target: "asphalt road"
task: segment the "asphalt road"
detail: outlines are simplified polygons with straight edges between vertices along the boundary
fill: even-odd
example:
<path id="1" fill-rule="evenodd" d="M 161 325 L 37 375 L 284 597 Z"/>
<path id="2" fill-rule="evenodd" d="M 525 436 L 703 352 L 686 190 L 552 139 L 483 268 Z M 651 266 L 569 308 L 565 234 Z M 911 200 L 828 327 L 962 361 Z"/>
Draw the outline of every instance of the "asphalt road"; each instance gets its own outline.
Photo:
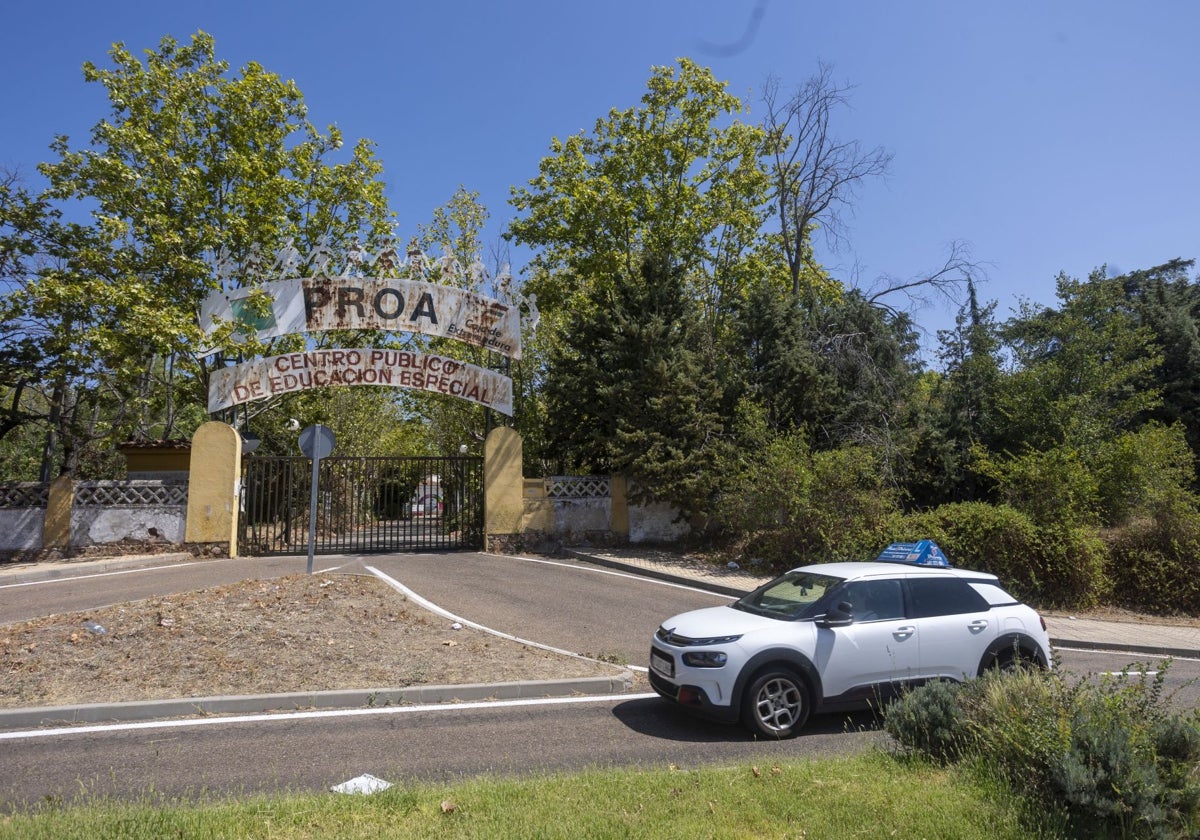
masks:
<path id="1" fill-rule="evenodd" d="M 52 798 L 69 800 L 84 794 L 137 796 L 150 790 L 167 797 L 324 789 L 365 773 L 395 782 L 413 779 L 441 781 L 481 774 L 513 775 L 612 766 L 678 767 L 820 756 L 864 749 L 884 739 L 871 715 L 815 717 L 801 736 L 786 742 L 757 742 L 741 729 L 695 720 L 653 697 L 619 697 L 516 704 L 447 706 L 264 717 L 243 721 L 220 718 L 11 738 L 0 732 L 0 810 Z M 620 657 L 632 664 L 644 664 L 650 634 L 662 619 L 678 611 L 725 602 L 729 598 L 572 562 L 548 562 L 490 555 L 440 554 L 318 559 L 317 570 L 333 565 L 351 573 L 372 565 L 444 609 L 501 631 L 569 650 Z M 260 577 L 304 571 L 305 558 L 206 561 L 187 565 L 58 580 L 41 585 L 15 587 L 0 581 L 0 623 Z M 1064 666 L 1081 674 L 1122 669 L 1131 655 L 1067 651 Z M 1200 662 L 1175 662 L 1170 688 L 1184 690 L 1187 678 L 1200 678 Z"/>

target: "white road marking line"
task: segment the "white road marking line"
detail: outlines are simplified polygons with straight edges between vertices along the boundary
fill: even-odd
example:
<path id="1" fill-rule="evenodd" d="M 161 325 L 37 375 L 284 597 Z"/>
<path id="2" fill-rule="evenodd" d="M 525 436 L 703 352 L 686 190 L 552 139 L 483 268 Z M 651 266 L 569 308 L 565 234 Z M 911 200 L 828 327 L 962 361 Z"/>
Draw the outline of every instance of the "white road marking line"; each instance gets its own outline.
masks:
<path id="1" fill-rule="evenodd" d="M 492 635 L 542 650 L 586 661 L 634 669 L 632 666 L 618 666 L 613 663 L 608 663 L 570 651 L 521 638 L 514 635 L 493 629 L 450 612 L 431 602 L 380 570 L 371 566 L 364 566 L 367 570 L 391 587 L 424 608 L 447 619 Z"/>
<path id="2" fill-rule="evenodd" d="M 59 583 L 65 583 L 103 577 L 180 568 L 200 564 L 196 562 L 186 562 L 175 564 L 122 570 L 64 577 L 47 578 L 42 580 L 30 581 L 8 584 L 0 584 L 0 589 L 14 588 Z"/>
<path id="3" fill-rule="evenodd" d="M 1098 676 L 1105 676 L 1120 677 L 1127 676 L 1131 677 L 1148 676 L 1156 676 L 1161 672 L 1155 671 L 1136 671 L 1114 672 L 1099 672 Z"/>
<path id="4" fill-rule="evenodd" d="M 1200 658 L 1168 654 L 1161 654 L 1148 652 L 1098 648 L 1055 647 L 1055 652 L 1074 652 L 1098 654 L 1112 656 L 1135 657 L 1140 660 L 1145 659 L 1154 659 L 1179 661 L 1200 662 Z"/>
<path id="5" fill-rule="evenodd" d="M 7 741 L 62 736 L 162 729 L 183 729 L 242 723 L 264 723 L 306 720 L 407 714 L 423 712 L 444 713 L 459 711 L 537 706 L 542 705 L 564 705 L 588 703 L 604 703 L 655 698 L 658 694 L 646 693 L 553 698 L 538 698 L 371 708 L 270 713 L 233 716 L 217 716 L 194 719 L 73 726 L 46 729 L 0 732 L 0 741 Z"/>

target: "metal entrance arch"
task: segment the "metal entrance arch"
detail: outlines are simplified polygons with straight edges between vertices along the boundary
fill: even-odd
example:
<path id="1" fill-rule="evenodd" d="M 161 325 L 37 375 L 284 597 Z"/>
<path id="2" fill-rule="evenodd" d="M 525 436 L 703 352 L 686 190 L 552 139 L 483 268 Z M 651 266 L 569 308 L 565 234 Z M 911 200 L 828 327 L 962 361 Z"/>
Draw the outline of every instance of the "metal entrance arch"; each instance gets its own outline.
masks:
<path id="1" fill-rule="evenodd" d="M 483 547 L 483 458 L 464 457 L 326 458 L 319 463 L 317 528 L 313 553 L 326 554 L 440 550 L 477 550 Z M 308 551 L 311 461 L 303 457 L 248 455 L 243 461 L 239 538 L 240 553 L 254 556 L 302 554 Z"/>

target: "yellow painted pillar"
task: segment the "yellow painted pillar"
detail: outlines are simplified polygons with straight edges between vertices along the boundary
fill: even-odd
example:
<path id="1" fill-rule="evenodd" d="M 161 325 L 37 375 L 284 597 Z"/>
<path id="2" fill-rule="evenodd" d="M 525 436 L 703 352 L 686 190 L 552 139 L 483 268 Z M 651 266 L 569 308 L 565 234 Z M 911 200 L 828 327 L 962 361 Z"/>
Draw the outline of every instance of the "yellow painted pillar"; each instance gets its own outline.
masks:
<path id="1" fill-rule="evenodd" d="M 522 471 L 523 445 L 520 435 L 513 429 L 506 427 L 496 427 L 489 433 L 484 445 L 485 545 L 486 550 L 501 550 L 519 547 L 524 506 L 524 481 Z"/>
<path id="2" fill-rule="evenodd" d="M 240 487 L 242 439 L 232 426 L 221 422 L 211 421 L 202 425 L 193 436 L 190 459 L 188 505 L 185 532 L 185 543 L 215 543 L 228 544 L 230 557 L 237 557 L 237 533 Z"/>
<path id="3" fill-rule="evenodd" d="M 61 475 L 51 483 L 48 490 L 48 498 L 43 527 L 42 548 L 69 549 L 71 540 L 71 516 L 74 499 L 74 480 L 66 475 Z"/>

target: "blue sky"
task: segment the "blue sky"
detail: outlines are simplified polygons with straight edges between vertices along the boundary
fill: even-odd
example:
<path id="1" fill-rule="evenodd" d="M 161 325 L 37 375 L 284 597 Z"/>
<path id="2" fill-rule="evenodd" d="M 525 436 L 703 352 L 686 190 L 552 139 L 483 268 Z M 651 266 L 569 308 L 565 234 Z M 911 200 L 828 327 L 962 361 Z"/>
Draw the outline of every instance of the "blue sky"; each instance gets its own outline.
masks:
<path id="1" fill-rule="evenodd" d="M 366 136 L 376 142 L 402 237 L 448 200 L 459 184 L 478 192 L 492 213 L 493 237 L 510 217 L 509 188 L 533 178 L 551 140 L 587 129 L 610 109 L 636 106 L 653 66 L 692 56 L 751 103 L 750 120 L 761 114 L 757 93 L 770 74 L 789 87 L 807 80 L 821 60 L 833 65 L 836 80 L 853 85 L 852 108 L 837 114 L 838 136 L 893 151 L 891 175 L 860 190 L 845 249 L 831 253 L 818 238 L 818 256 L 839 278 L 868 288 L 884 275 L 907 278 L 940 265 L 951 241 L 964 241 L 987 271 L 980 293 L 1006 318 L 1021 299 L 1052 305 L 1058 271 L 1081 277 L 1102 263 L 1122 271 L 1200 256 L 1200 53 L 1200 4 L 1186 0 L 1150 2 L 801 2 L 797 0 L 615 0 L 589 4 L 547 0 L 404 2 L 107 2 L 14 0 L 5 8 L 5 49 L 0 52 L 0 164 L 32 176 L 55 134 L 67 133 L 77 147 L 108 108 L 101 87 L 83 82 L 80 66 L 87 59 L 102 65 L 114 40 L 139 53 L 168 33 L 183 41 L 199 28 L 214 34 L 219 55 L 236 67 L 252 60 L 299 84 L 316 124 L 338 123 L 349 141 Z M 914 313 L 928 335 L 952 323 L 953 309 L 943 304 Z"/>

